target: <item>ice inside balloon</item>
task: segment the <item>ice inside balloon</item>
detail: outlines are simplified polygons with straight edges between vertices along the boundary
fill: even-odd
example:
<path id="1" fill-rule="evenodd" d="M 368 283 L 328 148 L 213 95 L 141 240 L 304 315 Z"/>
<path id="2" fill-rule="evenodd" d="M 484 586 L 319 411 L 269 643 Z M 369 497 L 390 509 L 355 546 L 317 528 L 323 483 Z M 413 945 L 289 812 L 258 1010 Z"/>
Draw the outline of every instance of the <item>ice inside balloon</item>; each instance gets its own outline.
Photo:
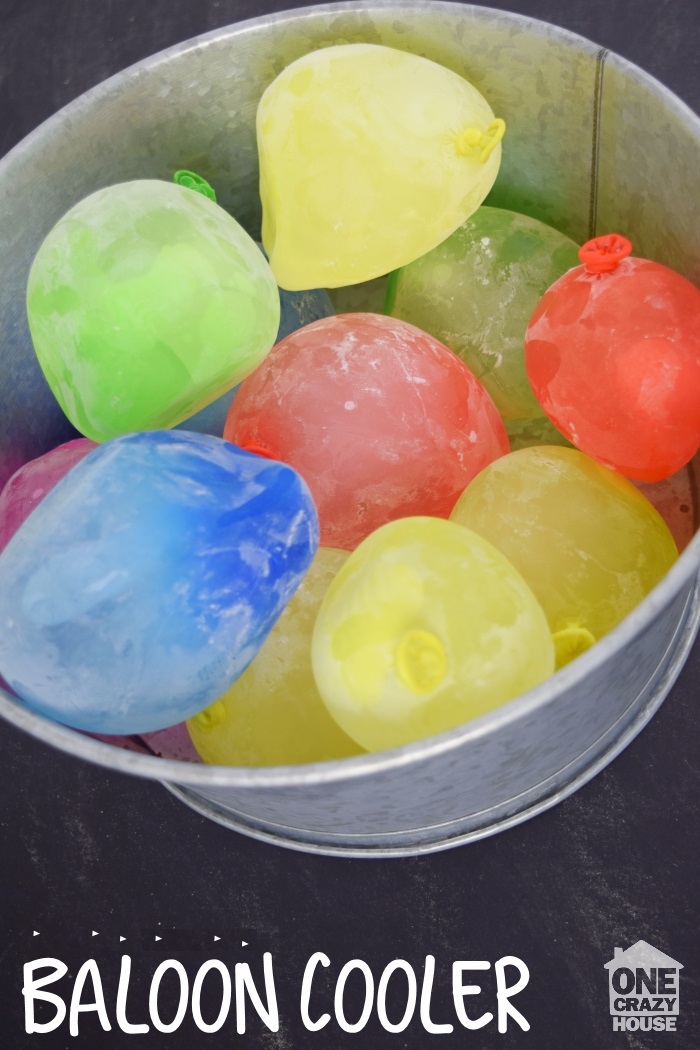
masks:
<path id="1" fill-rule="evenodd" d="M 681 275 L 656 262 L 630 255 L 633 246 L 625 238 L 613 234 L 591 240 L 579 250 L 582 265 L 566 273 L 545 293 L 534 312 L 526 336 L 526 367 L 532 388 L 547 415 L 578 449 L 632 479 L 655 481 L 668 477 L 686 465 L 700 447 L 700 290 Z"/>
<path id="2" fill-rule="evenodd" d="M 115 439 L 92 451 L 59 482 L 19 529 L 0 556 L 0 671 L 13 689 L 32 709 L 79 729 L 108 734 L 136 733 L 163 728 L 191 716 L 221 695 L 252 659 L 301 580 L 314 555 L 318 537 L 316 513 L 304 481 L 287 466 L 244 453 L 224 441 L 208 436 L 171 431 L 135 434 Z"/>
<path id="3" fill-rule="evenodd" d="M 418 514 L 448 516 L 462 490 L 484 465 L 509 450 L 506 432 L 493 402 L 473 374 L 453 353 L 429 335 L 404 322 L 374 314 L 344 314 L 322 320 L 297 331 L 276 345 L 262 366 L 244 382 L 232 406 L 223 435 L 233 443 L 286 462 L 298 470 L 309 486 L 319 513 L 322 545 L 350 550 L 375 529 L 393 519 Z"/>
<path id="4" fill-rule="evenodd" d="M 356 43 L 327 47 L 307 54 L 284 69 L 263 94 L 256 117 L 263 216 L 262 239 L 279 286 L 291 290 L 322 286 L 332 288 L 370 280 L 416 259 L 440 243 L 481 204 L 498 174 L 504 125 L 474 85 L 442 65 L 408 52 L 374 44 Z"/>
<path id="5" fill-rule="evenodd" d="M 677 560 L 675 540 L 660 515 L 631 482 L 572 448 L 534 447 L 514 452 L 485 468 L 466 489 L 453 511 L 450 519 L 476 532 L 503 553 L 528 583 L 546 613 L 558 648 L 560 666 L 586 649 L 612 629 L 638 605 Z"/>
<path id="6" fill-rule="evenodd" d="M 454 727 L 498 707 L 545 679 L 554 669 L 554 649 L 545 615 L 525 581 L 501 553 L 475 533 L 453 522 L 423 517 L 392 522 L 376 531 L 356 549 L 334 579 L 321 605 L 313 636 L 312 657 L 317 686 L 331 714 L 348 734 L 369 751 L 398 746 Z"/>
<path id="7" fill-rule="evenodd" d="M 507 210 L 482 206 L 444 242 L 422 257 L 391 274 L 384 312 L 424 329 L 453 350 L 481 381 L 505 420 L 528 420 L 543 417 L 543 411 L 532 391 L 526 373 L 524 355 L 525 334 L 532 312 L 547 288 L 578 262 L 578 247 L 572 240 L 538 220 Z"/>
<path id="8" fill-rule="evenodd" d="M 260 363 L 273 344 L 279 323 L 279 294 L 269 267 L 254 241 L 227 212 L 205 196 L 183 186 L 153 179 L 128 182 L 103 188 L 74 205 L 48 233 L 33 262 L 28 282 L 27 305 L 30 330 L 39 362 L 63 411 L 78 430 L 98 442 L 126 432 L 173 427 L 237 384 Z"/>

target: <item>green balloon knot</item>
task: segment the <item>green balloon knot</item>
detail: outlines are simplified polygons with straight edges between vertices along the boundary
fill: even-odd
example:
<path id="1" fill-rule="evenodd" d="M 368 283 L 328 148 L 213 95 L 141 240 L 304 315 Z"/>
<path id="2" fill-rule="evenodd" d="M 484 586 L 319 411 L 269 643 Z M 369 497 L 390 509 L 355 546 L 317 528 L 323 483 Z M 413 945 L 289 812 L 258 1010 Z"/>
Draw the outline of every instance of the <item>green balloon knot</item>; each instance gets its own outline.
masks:
<path id="1" fill-rule="evenodd" d="M 216 203 L 216 194 L 213 188 L 204 178 L 193 172 L 183 169 L 176 172 L 173 177 L 173 181 L 177 184 L 183 186 L 201 194 Z"/>

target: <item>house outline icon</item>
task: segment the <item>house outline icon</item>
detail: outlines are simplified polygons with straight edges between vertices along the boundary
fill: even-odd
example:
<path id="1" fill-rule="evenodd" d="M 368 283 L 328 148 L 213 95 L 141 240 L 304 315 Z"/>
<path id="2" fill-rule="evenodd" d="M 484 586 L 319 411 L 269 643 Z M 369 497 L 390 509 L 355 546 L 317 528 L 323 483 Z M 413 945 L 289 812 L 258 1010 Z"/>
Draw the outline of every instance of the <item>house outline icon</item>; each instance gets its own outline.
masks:
<path id="1" fill-rule="evenodd" d="M 678 1015 L 679 1011 L 680 971 L 684 966 L 642 939 L 624 951 L 617 946 L 614 950 L 614 958 L 604 965 L 608 972 L 609 980 L 610 1010 L 611 1014 L 621 1016 Z M 641 989 L 641 994 L 636 992 L 634 987 L 626 994 L 613 987 L 614 974 L 620 969 L 626 969 L 636 974 L 637 970 L 643 970 L 650 975 L 652 970 L 665 969 L 667 978 L 673 983 L 674 991 L 662 994 L 665 999 L 670 998 L 674 999 L 672 1007 L 661 1010 L 623 1010 L 615 1009 L 615 1002 L 620 998 L 626 999 L 635 998 L 640 1002 L 644 998 L 654 1000 L 659 997 L 647 989 Z"/>

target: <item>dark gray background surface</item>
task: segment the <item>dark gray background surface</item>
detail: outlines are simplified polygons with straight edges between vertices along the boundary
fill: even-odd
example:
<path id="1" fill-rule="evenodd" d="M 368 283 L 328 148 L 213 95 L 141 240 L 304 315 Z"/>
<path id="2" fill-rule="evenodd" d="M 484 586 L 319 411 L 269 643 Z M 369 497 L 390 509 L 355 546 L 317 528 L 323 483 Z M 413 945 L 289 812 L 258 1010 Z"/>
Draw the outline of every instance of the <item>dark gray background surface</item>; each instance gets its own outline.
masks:
<path id="1" fill-rule="evenodd" d="M 605 772 L 563 804 L 524 825 L 481 843 L 425 858 L 377 862 L 330 859 L 279 850 L 227 832 L 187 810 L 156 785 L 110 774 L 64 756 L 3 725 L 0 821 L 0 961 L 0 1046 L 5 1050 L 33 1047 L 245 1047 L 313 1049 L 455 1046 L 584 1050 L 613 1047 L 700 1048 L 698 819 L 699 777 L 696 724 L 700 674 L 699 644 L 653 724 Z M 55 110 L 109 75 L 170 44 L 233 21 L 302 4 L 279 0 L 0 0 L 0 156 Z M 217 955 L 229 964 L 268 949 L 273 953 L 283 1029 L 274 1036 L 253 1020 L 246 1036 L 237 1036 L 231 1022 L 216 1036 L 199 1035 L 189 1019 L 174 1036 L 102 1034 L 93 1015 L 84 1015 L 80 1037 L 23 1034 L 21 964 L 42 954 L 59 956 L 74 968 L 91 955 L 98 959 L 113 1020 L 118 957 L 129 948 L 134 966 L 130 1019 L 143 1021 L 150 976 L 162 957 L 177 956 L 193 975 L 199 963 L 216 954 L 204 948 L 215 932 L 222 937 Z M 314 950 L 324 950 L 333 961 L 327 977 L 318 981 L 317 1012 L 332 1008 L 333 983 L 343 962 L 358 957 L 369 961 L 377 979 L 388 961 L 403 956 L 419 971 L 427 952 L 438 957 L 434 1018 L 455 1021 L 450 1001 L 449 967 L 455 959 L 495 959 L 512 953 L 530 966 L 530 986 L 515 1001 L 532 1025 L 528 1034 L 515 1029 L 428 1037 L 416 1020 L 403 1035 L 387 1035 L 374 1018 L 360 1036 L 343 1035 L 334 1024 L 316 1035 L 304 1031 L 298 1019 L 298 992 L 304 964 Z M 515 0 L 502 6 L 574 30 L 642 65 L 700 112 L 700 4 L 694 0 Z M 642 937 L 684 964 L 678 1034 L 613 1034 L 608 1008 L 606 964 L 616 946 L 626 948 Z M 154 930 L 162 932 L 164 954 L 153 949 Z"/>

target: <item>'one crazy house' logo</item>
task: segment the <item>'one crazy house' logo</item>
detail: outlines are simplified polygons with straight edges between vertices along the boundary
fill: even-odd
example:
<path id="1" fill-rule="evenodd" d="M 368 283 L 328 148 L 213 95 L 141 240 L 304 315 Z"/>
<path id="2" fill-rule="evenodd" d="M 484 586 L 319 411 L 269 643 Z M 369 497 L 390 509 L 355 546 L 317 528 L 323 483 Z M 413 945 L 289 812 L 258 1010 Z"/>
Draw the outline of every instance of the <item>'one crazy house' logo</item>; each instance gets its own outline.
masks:
<path id="1" fill-rule="evenodd" d="M 613 1030 L 618 1031 L 675 1031 L 679 1007 L 679 982 L 682 965 L 642 939 L 625 951 L 616 947 L 614 951 L 614 958 L 605 964 L 609 977 L 610 1010 L 613 1017 Z"/>

